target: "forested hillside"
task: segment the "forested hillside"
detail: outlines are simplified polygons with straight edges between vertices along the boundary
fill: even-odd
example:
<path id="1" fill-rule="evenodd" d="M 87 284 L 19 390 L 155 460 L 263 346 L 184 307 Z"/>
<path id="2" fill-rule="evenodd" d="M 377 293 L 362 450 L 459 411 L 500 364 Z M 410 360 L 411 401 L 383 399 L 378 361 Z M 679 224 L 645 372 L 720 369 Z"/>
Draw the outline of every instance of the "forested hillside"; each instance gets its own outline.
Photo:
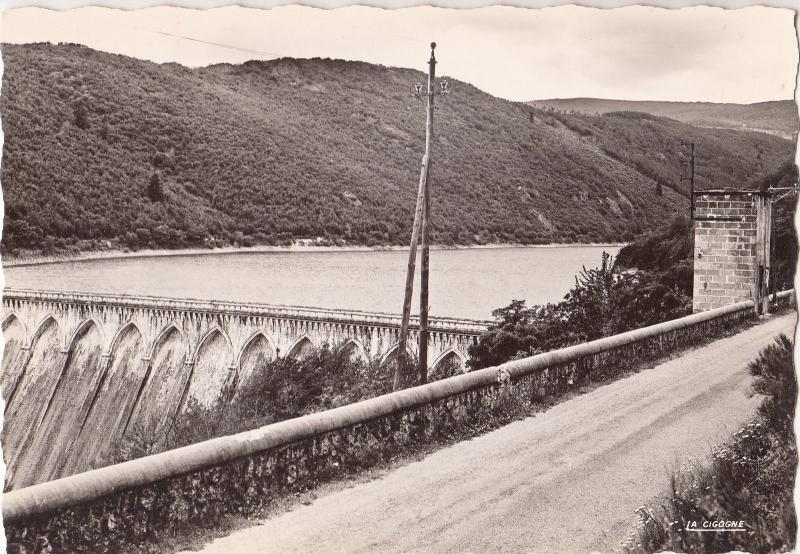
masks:
<path id="1" fill-rule="evenodd" d="M 572 114 L 560 112 L 546 112 L 551 118 L 596 144 L 608 156 L 634 168 L 640 173 L 649 177 L 664 187 L 670 187 L 688 196 L 690 187 L 688 165 L 684 165 L 683 172 L 685 179 L 681 182 L 681 169 L 679 161 L 680 140 L 695 143 L 696 190 L 752 188 L 753 184 L 793 160 L 795 147 L 790 142 L 763 134 L 728 130 L 715 130 L 698 128 L 670 119 L 639 112 L 612 112 L 598 116 Z M 684 155 L 688 160 L 689 148 L 684 147 Z"/>
<path id="2" fill-rule="evenodd" d="M 6 253 L 47 252 L 93 248 L 177 247 L 229 244 L 285 244 L 296 239 L 322 237 L 323 242 L 373 245 L 406 243 L 409 239 L 424 138 L 424 108 L 408 91 L 424 76 L 416 71 L 325 59 L 289 59 L 192 69 L 174 64 L 158 65 L 77 45 L 3 45 L 4 71 L 0 109 L 5 137 L 2 177 L 6 214 L 2 244 Z M 793 144 L 769 135 L 697 128 L 669 120 L 638 114 L 612 113 L 599 117 L 556 114 L 492 97 L 465 83 L 453 81 L 451 94 L 437 105 L 433 171 L 433 241 L 444 244 L 627 241 L 689 209 L 684 187 L 677 180 L 677 144 L 681 136 L 698 142 L 698 184 L 702 187 L 736 186 L 759 177 L 793 157 Z"/>

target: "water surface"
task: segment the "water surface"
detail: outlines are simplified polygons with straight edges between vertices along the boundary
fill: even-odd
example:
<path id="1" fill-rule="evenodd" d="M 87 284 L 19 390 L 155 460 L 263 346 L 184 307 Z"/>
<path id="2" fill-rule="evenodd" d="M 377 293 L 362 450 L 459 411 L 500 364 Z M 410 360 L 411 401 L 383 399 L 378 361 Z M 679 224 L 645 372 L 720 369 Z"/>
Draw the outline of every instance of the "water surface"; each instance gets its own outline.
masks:
<path id="1" fill-rule="evenodd" d="M 163 296 L 181 298 L 210 299 L 401 313 L 408 251 L 348 251 L 294 252 L 253 252 L 87 260 L 5 268 L 6 286 L 15 288 Z M 431 251 L 430 303 L 431 315 L 489 319 L 492 310 L 506 305 L 513 299 L 524 299 L 533 304 L 558 301 L 568 292 L 582 266 L 597 267 L 604 250 L 616 256 L 619 247 L 569 246 L 549 247 L 438 250 Z M 418 314 L 419 265 L 412 311 Z"/>

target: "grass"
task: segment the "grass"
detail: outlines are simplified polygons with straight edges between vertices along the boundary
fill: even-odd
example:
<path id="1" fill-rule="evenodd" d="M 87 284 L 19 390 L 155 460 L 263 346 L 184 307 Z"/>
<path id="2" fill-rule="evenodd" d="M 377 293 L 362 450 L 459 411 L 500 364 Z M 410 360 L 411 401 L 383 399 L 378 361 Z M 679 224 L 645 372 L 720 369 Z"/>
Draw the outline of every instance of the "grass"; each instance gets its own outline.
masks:
<path id="1" fill-rule="evenodd" d="M 640 522 L 624 546 L 627 553 L 644 553 L 668 551 L 697 553 L 740 551 L 757 553 L 793 551 L 797 526 L 792 494 L 797 464 L 797 449 L 792 426 L 797 394 L 797 385 L 792 361 L 793 351 L 791 341 L 782 334 L 775 342 L 765 348 L 748 369 L 754 378 L 753 389 L 764 397 L 756 418 L 736 433 L 728 443 L 714 450 L 706 464 L 695 461 L 677 471 L 671 478 L 669 490 L 665 497 L 638 511 Z M 713 531 L 698 532 L 689 530 L 694 524 L 703 529 L 704 522 L 721 521 L 744 521 L 745 532 Z"/>

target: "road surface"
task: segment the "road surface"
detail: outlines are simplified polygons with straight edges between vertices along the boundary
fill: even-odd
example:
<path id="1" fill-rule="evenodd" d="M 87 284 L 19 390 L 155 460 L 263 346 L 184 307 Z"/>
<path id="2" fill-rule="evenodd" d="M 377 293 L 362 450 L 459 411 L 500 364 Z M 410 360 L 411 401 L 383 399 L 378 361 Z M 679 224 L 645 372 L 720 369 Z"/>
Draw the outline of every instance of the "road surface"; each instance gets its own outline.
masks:
<path id="1" fill-rule="evenodd" d="M 690 457 L 704 456 L 751 417 L 760 399 L 748 394 L 750 379 L 745 366 L 780 331 L 792 337 L 796 317 L 794 313 L 772 319 L 736 335 L 688 352 L 680 357 L 561 403 L 546 412 L 439 451 L 386 474 L 383 478 L 331 493 L 313 502 L 211 542 L 203 553 L 388 553 L 581 552 L 617 550 L 636 522 L 635 509 L 664 492 L 670 472 Z"/>

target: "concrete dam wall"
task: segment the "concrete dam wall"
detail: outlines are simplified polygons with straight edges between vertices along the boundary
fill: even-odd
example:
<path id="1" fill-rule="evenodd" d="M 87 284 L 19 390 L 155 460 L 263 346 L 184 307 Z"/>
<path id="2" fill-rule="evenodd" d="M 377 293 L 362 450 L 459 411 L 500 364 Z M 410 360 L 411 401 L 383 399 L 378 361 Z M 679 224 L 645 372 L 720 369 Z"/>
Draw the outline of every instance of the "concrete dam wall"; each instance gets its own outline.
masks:
<path id="1" fill-rule="evenodd" d="M 107 465 L 121 441 L 134 432 L 149 437 L 163 436 L 172 420 L 193 400 L 207 407 L 216 402 L 224 390 L 235 396 L 237 385 L 245 381 L 257 367 L 282 355 L 301 357 L 311 348 L 325 344 L 338 346 L 363 359 L 384 361 L 396 352 L 399 322 L 391 315 L 240 304 L 229 304 L 132 297 L 116 297 L 6 290 L 3 300 L 2 329 L 6 341 L 0 380 L 5 407 L 3 446 L 7 469 L 5 490 L 17 489 Z M 433 322 L 430 346 L 433 369 L 439 364 L 464 363 L 467 349 L 485 327 L 485 322 L 442 319 Z"/>

